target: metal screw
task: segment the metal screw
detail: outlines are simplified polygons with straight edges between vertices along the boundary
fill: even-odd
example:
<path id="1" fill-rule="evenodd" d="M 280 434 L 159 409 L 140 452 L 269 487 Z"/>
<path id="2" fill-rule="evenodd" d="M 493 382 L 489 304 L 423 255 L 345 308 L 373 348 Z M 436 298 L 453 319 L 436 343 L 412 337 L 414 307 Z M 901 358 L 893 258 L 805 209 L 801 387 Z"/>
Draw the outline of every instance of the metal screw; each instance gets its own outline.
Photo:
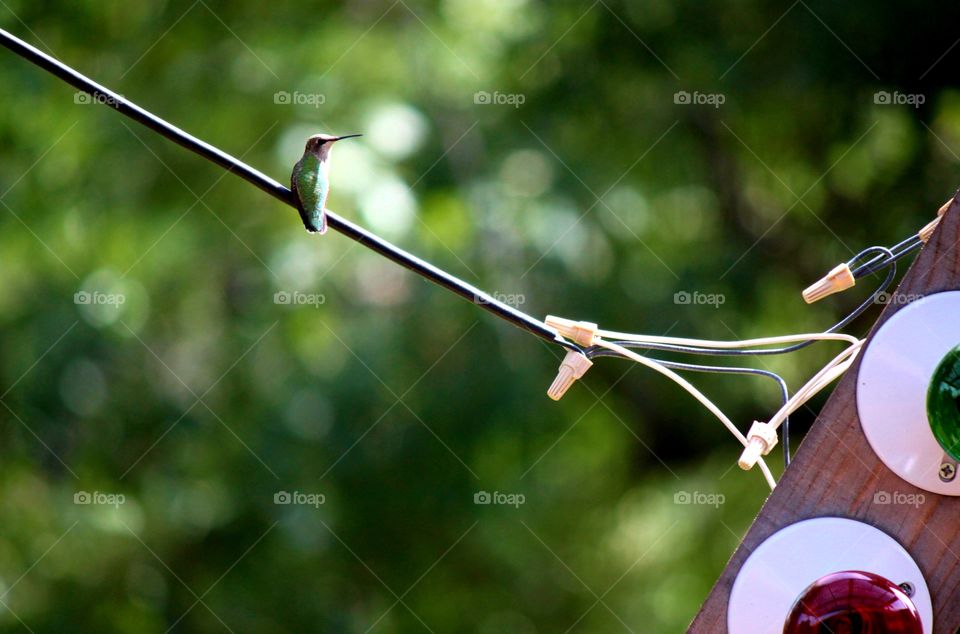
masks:
<path id="1" fill-rule="evenodd" d="M 956 474 L 956 469 L 955 465 L 947 462 L 941 464 L 939 471 L 941 481 L 947 482 L 951 481 L 955 478 Z"/>
<path id="2" fill-rule="evenodd" d="M 908 597 L 912 597 L 915 592 L 915 589 L 912 583 L 908 582 L 904 582 L 898 585 Z"/>

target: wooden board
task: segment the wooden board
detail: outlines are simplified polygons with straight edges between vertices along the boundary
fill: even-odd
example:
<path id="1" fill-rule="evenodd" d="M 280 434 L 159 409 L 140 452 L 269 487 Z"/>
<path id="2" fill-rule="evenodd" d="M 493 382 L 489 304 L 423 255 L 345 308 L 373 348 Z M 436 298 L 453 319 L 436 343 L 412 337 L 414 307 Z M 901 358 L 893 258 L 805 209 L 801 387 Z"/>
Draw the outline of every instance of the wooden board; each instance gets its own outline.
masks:
<path id="1" fill-rule="evenodd" d="M 925 576 L 933 599 L 935 633 L 954 634 L 960 625 L 960 497 L 940 496 L 917 489 L 888 470 L 871 449 L 859 423 L 855 394 L 859 364 L 858 359 L 841 380 L 798 450 L 795 457 L 732 557 L 687 632 L 697 634 L 715 634 L 727 631 L 727 606 L 730 590 L 740 568 L 753 549 L 778 530 L 803 519 L 826 516 L 846 517 L 862 521 L 881 529 L 896 539 L 912 554 Z M 901 295 L 924 294 L 960 288 L 960 204 L 955 197 L 939 226 L 904 278 L 897 291 Z M 892 491 L 925 494 L 925 503 L 915 509 L 909 506 L 872 504 L 876 491 Z M 904 304 L 891 301 L 882 313 L 869 336 Z"/>

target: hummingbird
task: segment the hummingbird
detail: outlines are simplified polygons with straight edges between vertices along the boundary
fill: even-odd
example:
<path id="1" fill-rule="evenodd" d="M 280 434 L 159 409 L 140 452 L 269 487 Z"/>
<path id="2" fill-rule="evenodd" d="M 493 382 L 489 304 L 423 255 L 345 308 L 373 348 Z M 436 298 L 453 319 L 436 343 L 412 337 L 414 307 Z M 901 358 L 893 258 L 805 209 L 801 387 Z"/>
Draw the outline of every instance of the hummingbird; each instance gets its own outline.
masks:
<path id="1" fill-rule="evenodd" d="M 324 134 L 317 134 L 308 138 L 303 156 L 294 166 L 291 177 L 291 188 L 302 222 L 309 233 L 326 233 L 327 225 L 325 205 L 329 192 L 329 159 L 332 145 L 336 142 L 344 139 L 363 136 L 359 134 L 336 136 Z"/>

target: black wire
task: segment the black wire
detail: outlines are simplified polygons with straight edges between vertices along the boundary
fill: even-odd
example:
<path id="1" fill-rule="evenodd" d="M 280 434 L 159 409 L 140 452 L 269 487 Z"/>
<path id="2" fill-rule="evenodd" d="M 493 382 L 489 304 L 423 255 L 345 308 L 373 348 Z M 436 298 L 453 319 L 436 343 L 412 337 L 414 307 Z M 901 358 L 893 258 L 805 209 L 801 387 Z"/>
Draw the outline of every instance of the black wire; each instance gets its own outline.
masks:
<path id="1" fill-rule="evenodd" d="M 291 207 L 296 207 L 292 192 L 288 188 L 238 159 L 180 129 L 107 88 L 95 82 L 72 68 L 30 45 L 0 28 L 0 43 L 13 52 L 76 88 L 91 95 L 99 102 L 112 108 L 190 151 L 233 173 Z M 328 223 L 333 229 L 428 280 L 456 294 L 498 317 L 545 340 L 558 344 L 570 350 L 581 351 L 580 347 L 563 339 L 558 332 L 541 321 L 496 299 L 480 289 L 400 248 L 340 216 L 328 211 Z"/>
<path id="2" fill-rule="evenodd" d="M 908 239 L 890 248 L 876 246 L 865 249 L 851 259 L 848 264 L 856 262 L 874 253 L 879 253 L 885 265 L 889 267 L 886 277 L 872 294 L 845 317 L 825 331 L 836 332 L 864 313 L 891 284 L 896 275 L 897 267 L 896 262 L 912 249 L 912 240 Z M 755 356 L 783 354 L 798 350 L 812 344 L 815 340 L 808 340 L 794 345 L 778 348 L 745 349 L 741 350 L 729 349 L 715 349 L 660 343 L 645 343 L 630 341 L 614 341 L 613 343 L 627 348 L 721 356 Z M 777 380 L 781 387 L 785 404 L 788 398 L 788 392 L 785 381 L 776 373 L 753 368 L 696 365 L 656 359 L 657 362 L 671 368 L 693 371 L 721 373 L 733 373 L 763 375 Z M 597 345 L 587 348 L 584 352 L 588 358 L 602 357 L 607 356 L 625 358 L 620 353 Z M 781 439 L 784 449 L 785 466 L 789 466 L 790 458 L 789 433 L 789 417 L 786 417 L 782 425 Z M 903 250 L 894 252 L 899 248 Z"/>
<path id="3" fill-rule="evenodd" d="M 697 372 L 722 374 L 726 373 L 733 374 L 744 374 L 768 377 L 776 381 L 780 387 L 782 399 L 782 406 L 786 405 L 789 399 L 789 391 L 785 380 L 774 372 L 760 369 L 731 366 L 714 366 L 684 363 L 659 359 L 650 359 L 668 368 Z M 786 416 L 781 426 L 781 443 L 783 447 L 785 467 L 789 466 L 791 459 L 789 437 L 789 416 Z M 608 356 L 625 359 L 619 352 L 603 348 L 594 353 L 591 358 Z"/>
<path id="4" fill-rule="evenodd" d="M 289 206 L 296 207 L 291 191 L 280 183 L 223 151 L 189 134 L 0 28 L 0 44 L 34 64 L 157 133 L 240 177 Z M 598 350 L 596 346 L 584 350 L 560 336 L 558 332 L 543 322 L 498 300 L 463 280 L 413 255 L 342 217 L 328 211 L 328 226 L 409 270 L 473 303 L 494 315 L 530 333 L 571 350 L 584 353 L 590 358 L 608 355 L 611 351 Z M 890 267 L 886 280 L 872 296 L 827 332 L 838 330 L 863 313 L 889 285 L 896 273 L 896 261 L 918 247 L 917 243 L 907 245 L 902 252 L 893 253 L 881 247 L 874 248 L 886 251 L 886 259 L 872 259 L 853 272 L 856 278 L 876 272 L 885 265 Z M 800 349 L 813 342 L 808 341 L 777 349 L 737 350 L 718 351 L 693 347 L 658 344 L 639 344 L 627 341 L 618 343 L 626 347 L 733 356 L 781 354 Z M 787 385 L 779 375 L 760 369 L 697 365 L 660 360 L 662 365 L 689 371 L 762 375 L 775 379 L 780 385 L 785 402 L 788 397 Z M 785 464 L 790 462 L 788 418 L 783 424 L 783 440 Z M 610 356 L 622 356 L 613 352 Z"/>
<path id="5" fill-rule="evenodd" d="M 872 265 L 882 264 L 885 265 L 891 261 L 899 245 L 896 245 L 887 249 L 879 247 L 869 247 L 863 250 L 850 259 L 845 263 L 855 277 L 859 273 L 865 270 Z M 866 259 L 870 256 L 869 260 Z"/>
<path id="6" fill-rule="evenodd" d="M 719 349 L 670 344 L 640 342 L 623 340 L 612 342 L 623 347 L 634 349 L 645 349 L 703 355 L 722 356 L 760 356 L 786 354 L 806 347 L 817 341 L 812 339 L 785 347 L 775 348 L 735 349 Z M 868 298 L 842 319 L 824 332 L 833 334 L 846 326 L 862 314 L 875 303 L 877 298 L 889 287 L 896 275 L 896 261 L 891 259 L 886 277 L 876 290 Z M 591 359 L 598 350 L 603 348 L 599 346 L 592 346 L 586 349 L 586 355 Z M 892 259 L 893 255 L 890 250 L 884 247 L 869 247 L 884 252 Z"/>
<path id="7" fill-rule="evenodd" d="M 779 385 L 781 392 L 781 407 L 785 407 L 789 399 L 789 391 L 785 380 L 779 375 L 771 371 L 754 368 L 718 366 L 691 364 L 661 360 L 655 360 L 663 365 L 676 369 L 696 372 L 741 374 L 764 376 L 775 380 Z M 783 449 L 784 467 L 788 467 L 791 460 L 789 433 L 789 415 L 784 418 L 781 427 L 781 444 Z"/>
<path id="8" fill-rule="evenodd" d="M 897 268 L 896 262 L 914 248 L 911 238 L 889 248 L 876 246 L 865 249 L 848 261 L 848 266 L 874 253 L 879 253 L 884 265 L 889 267 L 886 277 L 872 294 L 845 317 L 829 328 L 826 332 L 837 332 L 865 312 L 890 285 L 895 277 Z M 816 340 L 808 340 L 794 345 L 778 348 L 735 350 L 727 349 L 721 350 L 671 344 L 655 343 L 645 343 L 630 341 L 614 341 L 613 343 L 627 348 L 722 356 L 757 356 L 790 353 L 812 344 Z M 769 371 L 752 368 L 698 365 L 655 359 L 654 360 L 663 365 L 676 369 L 705 372 L 750 374 L 767 376 L 774 379 L 780 384 L 784 405 L 789 398 L 786 383 L 778 374 Z M 587 348 L 584 352 L 588 358 L 602 357 L 606 356 L 624 358 L 620 353 L 597 345 Z M 789 416 L 782 423 L 781 439 L 784 449 L 785 466 L 789 466 L 790 460 L 789 429 Z M 876 257 L 869 261 L 874 262 Z"/>
<path id="9" fill-rule="evenodd" d="M 700 365 L 658 360 L 663 365 L 677 369 L 697 372 L 743 374 L 763 376 L 773 379 L 778 383 L 781 391 L 781 407 L 785 407 L 789 399 L 789 391 L 785 380 L 779 375 L 771 371 L 754 368 L 715 366 Z M 783 450 L 784 464 L 785 468 L 789 466 L 791 458 L 789 435 L 789 416 L 786 416 L 781 425 L 781 443 Z"/>
<path id="10" fill-rule="evenodd" d="M 854 277 L 858 279 L 877 272 L 890 264 L 899 260 L 923 246 L 924 242 L 917 236 L 913 236 L 890 248 L 892 255 L 889 257 L 881 256 L 864 263 L 851 271 Z"/>

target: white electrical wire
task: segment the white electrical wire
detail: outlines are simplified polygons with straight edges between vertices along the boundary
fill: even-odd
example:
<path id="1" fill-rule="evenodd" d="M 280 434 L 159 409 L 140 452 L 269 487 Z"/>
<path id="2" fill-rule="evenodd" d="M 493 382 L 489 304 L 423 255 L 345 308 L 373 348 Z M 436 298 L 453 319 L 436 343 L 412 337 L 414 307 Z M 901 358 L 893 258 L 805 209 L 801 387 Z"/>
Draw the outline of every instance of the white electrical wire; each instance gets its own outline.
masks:
<path id="1" fill-rule="evenodd" d="M 635 334 L 604 330 L 597 330 L 597 336 L 620 340 L 642 343 L 649 343 L 688 346 L 701 348 L 724 349 L 734 349 L 808 341 L 823 340 L 845 341 L 854 346 L 860 340 L 852 335 L 840 333 L 814 333 L 789 335 L 751 339 L 736 341 L 720 341 Z"/>
<path id="2" fill-rule="evenodd" d="M 717 417 L 742 445 L 747 446 L 747 440 L 728 417 L 707 397 L 695 387 L 678 374 L 656 362 L 646 358 L 624 347 L 598 337 L 594 339 L 594 344 L 616 352 L 669 378 L 684 389 L 695 398 L 706 408 Z M 762 458 L 758 462 L 761 471 L 772 491 L 775 487 L 776 483 L 768 467 Z"/>
<path id="3" fill-rule="evenodd" d="M 786 402 L 777 413 L 770 419 L 768 424 L 775 430 L 781 425 L 784 419 L 808 401 L 820 391 L 835 380 L 849 369 L 864 344 L 864 340 L 857 340 L 857 342 L 846 349 L 833 359 L 816 374 Z"/>
<path id="4" fill-rule="evenodd" d="M 738 342 L 710 342 L 730 345 L 740 343 L 742 347 L 783 343 L 811 338 L 826 338 L 851 342 L 851 344 L 820 370 L 781 407 L 768 422 L 769 426 L 776 430 L 790 414 L 798 409 L 849 369 L 864 344 L 864 340 L 848 335 L 823 336 L 831 333 L 823 333 L 823 335 L 798 335 L 749 340 Z M 738 441 L 746 448 L 748 440 L 725 414 L 707 397 L 695 387 L 676 373 L 660 364 L 618 344 L 595 337 L 594 344 L 614 351 L 671 379 L 693 396 L 706 408 L 717 417 Z M 757 462 L 771 490 L 775 488 L 775 482 L 769 468 L 761 457 Z M 624 333 L 611 333 L 617 339 L 626 339 L 626 335 L 637 339 L 641 336 Z M 676 345 L 685 345 L 691 341 L 702 341 L 671 338 L 675 341 L 683 342 Z M 608 331 L 599 331 L 605 335 L 612 336 Z M 672 339 L 663 337 L 649 339 Z"/>
<path id="5" fill-rule="evenodd" d="M 764 453 L 776 442 L 776 431 L 791 414 L 843 374 L 851 367 L 865 341 L 852 335 L 836 332 L 862 312 L 891 281 L 896 271 L 895 265 L 896 259 L 888 248 L 872 247 L 885 253 L 890 259 L 890 271 L 882 287 L 855 311 L 825 332 L 725 341 L 646 335 L 607 330 L 599 330 L 595 324 L 547 316 L 547 322 L 554 321 L 553 325 L 579 342 L 588 341 L 598 347 L 605 348 L 656 371 L 669 378 L 682 387 L 717 417 L 743 446 L 753 448 L 741 456 L 740 465 L 747 469 L 755 459 L 772 490 L 775 482 L 757 447 L 758 437 L 764 444 Z M 759 354 L 773 354 L 791 352 L 815 341 L 843 341 L 849 345 L 818 372 L 779 409 L 767 423 L 754 422 L 754 428 L 760 426 L 757 432 L 751 431 L 750 439 L 744 436 L 724 413 L 695 387 L 670 369 L 604 337 L 629 344 L 646 344 L 650 347 L 659 346 L 666 351 L 672 346 L 679 352 L 730 355 Z M 775 349 L 764 349 L 765 347 L 792 343 L 796 345 Z M 762 428 L 772 432 L 772 438 L 763 439 L 767 433 Z M 586 358 L 593 356 L 588 350 Z"/>

